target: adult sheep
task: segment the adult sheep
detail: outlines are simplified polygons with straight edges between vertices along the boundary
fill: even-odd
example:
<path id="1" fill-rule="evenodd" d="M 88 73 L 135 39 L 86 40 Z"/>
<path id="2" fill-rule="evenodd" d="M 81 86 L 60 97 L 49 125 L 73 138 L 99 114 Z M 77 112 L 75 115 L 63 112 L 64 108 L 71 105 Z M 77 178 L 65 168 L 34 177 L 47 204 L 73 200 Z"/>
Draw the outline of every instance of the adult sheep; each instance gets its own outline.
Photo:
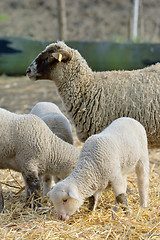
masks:
<path id="1" fill-rule="evenodd" d="M 50 174 L 56 176 L 60 179 L 64 179 L 66 177 L 72 172 L 76 165 L 78 161 L 80 150 L 74 146 L 62 140 L 55 135 L 44 122 L 37 116 L 30 114 L 18 114 L 12 113 L 4 109 L 0 108 L 1 129 L 0 134 L 0 169 L 11 169 L 21 173 L 24 179 L 25 184 L 26 196 L 26 200 L 34 193 L 36 198 L 38 197 L 38 193 L 40 188 L 40 177 L 46 174 Z"/>
<path id="2" fill-rule="evenodd" d="M 64 43 L 62 41 L 48 45 L 43 52 L 38 55 L 28 68 L 27 72 L 28 76 L 31 80 L 35 80 L 46 79 L 54 81 L 57 87 L 59 94 L 62 99 L 68 113 L 75 125 L 76 129 L 77 135 L 81 141 L 85 141 L 90 136 L 100 132 L 114 120 L 120 117 L 130 117 L 139 121 L 146 129 L 148 137 L 149 148 L 160 148 L 160 67 L 160 63 L 139 70 L 127 71 L 115 71 L 93 72 L 79 52 L 69 47 Z"/>
<path id="3" fill-rule="evenodd" d="M 89 137 L 84 144 L 77 165 L 71 174 L 65 179 L 55 185 L 55 186 L 48 194 L 54 204 L 56 210 L 59 218 L 66 221 L 83 203 L 86 198 L 93 196 L 92 207 L 94 211 L 96 207 L 99 193 L 106 188 L 109 182 L 110 182 L 114 190 L 116 203 L 122 204 L 122 208 L 126 211 L 127 205 L 126 191 L 127 183 L 126 176 L 134 169 L 136 170 L 140 200 L 140 205 L 146 208 L 148 197 L 149 175 L 149 162 L 147 140 L 145 129 L 139 122 L 133 119 L 123 117 L 125 118 L 120 118 L 114 121 L 105 129 L 100 133 Z"/>
<path id="4" fill-rule="evenodd" d="M 64 141 L 69 143 L 72 144 L 73 144 L 73 140 L 72 129 L 69 121 L 68 120 L 60 110 L 58 106 L 56 104 L 49 102 L 39 102 L 31 109 L 30 114 L 33 114 L 41 118 L 47 125 L 53 133 Z M 44 175 L 42 179 L 43 181 L 43 194 L 44 196 L 50 191 L 52 183 L 52 175 L 47 174 L 45 175 Z M 58 177 L 54 176 L 54 182 L 56 183 L 60 180 Z"/>

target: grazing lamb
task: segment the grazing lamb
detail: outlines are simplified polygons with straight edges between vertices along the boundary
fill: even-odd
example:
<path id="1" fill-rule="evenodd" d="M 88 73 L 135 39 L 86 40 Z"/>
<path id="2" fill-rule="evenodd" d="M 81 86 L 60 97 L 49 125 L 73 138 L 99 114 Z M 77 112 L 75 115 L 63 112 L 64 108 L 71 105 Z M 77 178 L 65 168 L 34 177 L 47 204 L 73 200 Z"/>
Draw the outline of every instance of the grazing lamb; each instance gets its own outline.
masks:
<path id="1" fill-rule="evenodd" d="M 160 63 L 143 69 L 130 71 L 116 71 L 94 72 L 91 70 L 84 59 L 77 50 L 70 48 L 63 42 L 58 42 L 49 45 L 42 53 L 40 53 L 27 70 L 28 77 L 32 80 L 46 79 L 54 81 L 68 113 L 76 128 L 77 135 L 81 141 L 85 141 L 90 136 L 100 132 L 114 120 L 120 117 L 130 117 L 139 121 L 145 128 L 148 136 L 149 148 L 160 148 L 160 109 L 159 105 L 160 101 Z"/>
<path id="2" fill-rule="evenodd" d="M 121 203 L 123 207 L 126 211 L 127 202 L 126 193 L 127 182 L 126 175 L 135 168 L 137 174 L 138 186 L 140 197 L 140 204 L 145 207 L 147 206 L 149 179 L 149 162 L 146 131 L 143 126 L 137 121 L 133 119 L 124 117 L 116 120 L 99 134 L 90 136 L 84 144 L 76 167 L 72 173 L 65 179 L 55 185 L 55 186 L 48 194 L 54 205 L 59 218 L 63 220 L 69 219 L 69 216 L 73 214 L 84 202 L 85 198 L 93 196 L 93 202 L 92 209 L 95 210 L 99 193 L 107 187 L 108 183 L 111 183 L 115 194 L 116 203 Z"/>
<path id="3" fill-rule="evenodd" d="M 58 138 L 40 118 L 34 115 L 30 114 L 23 114 L 23 115 L 12 113 L 1 108 L 0 109 L 1 128 L 0 135 L 0 169 L 12 169 L 18 172 L 21 172 L 24 179 L 25 184 L 26 188 L 26 201 L 34 192 L 35 196 L 35 200 L 38 196 L 38 192 L 40 188 L 40 184 L 39 177 L 40 177 L 46 174 L 50 174 L 56 176 L 60 179 L 64 179 L 66 177 L 72 172 L 76 165 L 78 161 L 80 150 L 68 143 Z"/>
<path id="4" fill-rule="evenodd" d="M 57 136 L 66 142 L 73 144 L 73 140 L 72 129 L 70 124 L 68 120 L 60 110 L 56 104 L 49 102 L 39 102 L 33 107 L 30 113 L 36 115 L 42 119 L 56 136 Z M 43 193 L 44 197 L 51 189 L 52 181 L 52 175 L 48 175 L 48 174 L 43 176 Z M 60 179 L 56 177 L 54 177 L 54 182 L 57 183 Z"/>
<path id="5" fill-rule="evenodd" d="M 56 104 L 49 102 L 39 102 L 33 107 L 30 113 L 38 116 L 39 117 L 46 123 L 53 133 L 63 140 L 71 144 L 73 144 L 73 140 L 72 129 L 69 121 L 64 115 Z"/>

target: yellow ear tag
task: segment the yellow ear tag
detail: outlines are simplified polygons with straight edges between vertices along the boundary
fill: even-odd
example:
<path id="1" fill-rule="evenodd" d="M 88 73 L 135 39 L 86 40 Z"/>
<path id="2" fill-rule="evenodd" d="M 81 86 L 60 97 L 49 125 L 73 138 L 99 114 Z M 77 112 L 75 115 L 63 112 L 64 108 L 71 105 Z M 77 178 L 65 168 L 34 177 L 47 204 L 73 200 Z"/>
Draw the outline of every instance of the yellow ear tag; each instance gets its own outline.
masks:
<path id="1" fill-rule="evenodd" d="M 58 61 L 61 62 L 62 58 L 62 54 L 60 53 L 58 57 Z"/>

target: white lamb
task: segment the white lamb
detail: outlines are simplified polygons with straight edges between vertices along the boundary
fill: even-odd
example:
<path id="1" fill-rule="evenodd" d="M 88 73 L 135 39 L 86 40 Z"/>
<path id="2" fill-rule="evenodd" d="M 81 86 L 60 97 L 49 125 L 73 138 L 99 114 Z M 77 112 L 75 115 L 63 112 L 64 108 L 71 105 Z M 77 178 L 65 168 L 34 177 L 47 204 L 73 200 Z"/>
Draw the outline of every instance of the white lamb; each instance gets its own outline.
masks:
<path id="1" fill-rule="evenodd" d="M 36 115 L 42 119 L 56 136 L 57 136 L 66 142 L 73 144 L 73 140 L 72 129 L 69 121 L 64 115 L 56 104 L 49 102 L 38 102 L 32 109 L 30 113 Z M 52 175 L 47 174 L 43 176 L 43 193 L 44 197 L 51 189 L 52 181 Z M 60 179 L 54 176 L 54 182 L 57 183 Z"/>
<path id="2" fill-rule="evenodd" d="M 136 170 L 140 200 L 140 205 L 146 207 L 147 205 L 149 181 L 149 162 L 146 131 L 143 126 L 137 121 L 131 118 L 119 118 L 111 123 L 107 128 L 100 133 L 92 136 L 87 139 L 82 149 L 77 166 L 71 174 L 65 179 L 55 185 L 55 186 L 48 194 L 54 205 L 59 218 L 66 221 L 83 203 L 86 197 L 94 196 L 92 207 L 93 211 L 96 207 L 99 193 L 107 187 L 108 183 L 111 183 L 115 194 L 115 202 L 123 205 L 124 209 L 127 205 L 126 190 L 127 184 L 126 175 L 134 169 Z"/>
<path id="3" fill-rule="evenodd" d="M 69 121 L 61 111 L 57 105 L 53 103 L 49 102 L 38 102 L 32 109 L 30 113 L 38 116 L 39 117 L 46 123 L 53 133 L 63 140 L 71 144 L 73 144 L 73 138 L 71 125 Z"/>
<path id="4" fill-rule="evenodd" d="M 23 115 L 12 113 L 4 109 L 0 108 L 1 129 L 0 134 L 0 169 L 12 169 L 18 172 L 21 172 L 25 182 L 26 190 L 26 200 L 34 193 L 36 198 L 38 197 L 38 193 L 40 188 L 40 182 L 39 177 L 40 177 L 46 174 L 50 174 L 56 176 L 60 179 L 64 179 L 66 177 L 72 172 L 76 165 L 78 161 L 80 150 L 74 146 L 58 138 L 40 118 L 34 115 L 30 114 L 23 114 Z"/>

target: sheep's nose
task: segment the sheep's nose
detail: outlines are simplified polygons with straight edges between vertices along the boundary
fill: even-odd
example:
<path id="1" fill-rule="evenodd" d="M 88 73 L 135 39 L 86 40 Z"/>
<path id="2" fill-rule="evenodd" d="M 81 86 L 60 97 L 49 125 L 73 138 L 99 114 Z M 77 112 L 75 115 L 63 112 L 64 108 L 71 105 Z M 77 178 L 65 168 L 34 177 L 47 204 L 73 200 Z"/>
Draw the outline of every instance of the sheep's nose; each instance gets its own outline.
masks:
<path id="1" fill-rule="evenodd" d="M 31 73 L 31 69 L 29 67 L 26 72 L 27 73 Z"/>

